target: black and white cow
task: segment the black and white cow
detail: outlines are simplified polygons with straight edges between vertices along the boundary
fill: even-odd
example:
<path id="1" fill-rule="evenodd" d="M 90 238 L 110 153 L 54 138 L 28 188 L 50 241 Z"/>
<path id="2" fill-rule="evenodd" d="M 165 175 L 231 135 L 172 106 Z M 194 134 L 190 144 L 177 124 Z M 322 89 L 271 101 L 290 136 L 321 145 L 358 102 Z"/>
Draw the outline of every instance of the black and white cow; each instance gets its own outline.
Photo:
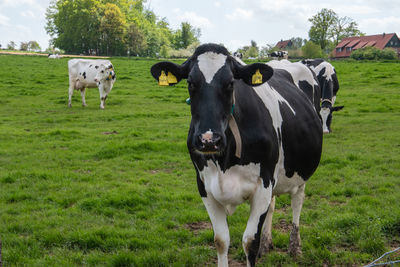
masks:
<path id="1" fill-rule="evenodd" d="M 273 58 L 279 58 L 277 59 L 282 58 L 287 59 L 288 57 L 288 51 L 274 51 L 269 55 Z"/>
<path id="2" fill-rule="evenodd" d="M 336 96 L 339 89 L 339 85 L 335 69 L 331 64 L 323 59 L 307 59 L 300 62 L 306 65 L 316 74 L 320 85 L 321 91 L 321 109 L 320 114 L 322 119 L 323 125 L 323 133 L 330 133 L 331 131 L 332 113 L 340 110 L 345 106 L 333 106 L 336 100 Z"/>
<path id="3" fill-rule="evenodd" d="M 91 59 L 90 60 L 84 59 L 72 59 L 68 61 L 69 81 L 69 91 L 68 106 L 71 107 L 72 97 L 74 90 L 80 90 L 82 99 L 82 105 L 86 107 L 85 96 L 85 92 L 86 88 L 98 88 L 100 95 L 100 108 L 104 109 L 106 100 L 108 95 L 112 89 L 113 85 L 116 80 L 116 76 L 115 71 L 112 64 L 109 60 Z"/>
<path id="4" fill-rule="evenodd" d="M 232 214 L 238 205 L 248 200 L 251 206 L 249 219 L 242 240 L 248 266 L 254 266 L 259 250 L 263 226 L 267 216 L 273 195 L 290 193 L 292 197 L 293 219 L 293 228 L 290 240 L 289 251 L 293 254 L 300 253 L 299 217 L 304 197 L 305 183 L 315 171 L 319 163 L 322 147 L 322 131 L 320 119 L 311 102 L 303 92 L 297 88 L 288 72 L 278 69 L 274 70 L 266 64 L 256 63 L 249 65 L 242 65 L 222 46 L 214 44 L 207 44 L 199 46 L 192 56 L 181 65 L 170 62 L 160 62 L 152 66 L 151 73 L 160 85 L 170 85 L 178 83 L 182 79 L 187 79 L 190 98 L 192 118 L 187 140 L 189 152 L 196 171 L 198 189 L 213 225 L 215 244 L 218 256 L 218 266 L 228 266 L 228 251 L 230 240 L 226 214 Z"/>

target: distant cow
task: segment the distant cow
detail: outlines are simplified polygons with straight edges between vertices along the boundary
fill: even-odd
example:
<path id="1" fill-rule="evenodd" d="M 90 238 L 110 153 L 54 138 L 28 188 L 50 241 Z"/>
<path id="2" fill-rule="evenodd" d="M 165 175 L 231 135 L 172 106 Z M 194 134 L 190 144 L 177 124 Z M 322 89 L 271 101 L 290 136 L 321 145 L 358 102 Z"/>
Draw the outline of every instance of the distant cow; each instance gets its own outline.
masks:
<path id="1" fill-rule="evenodd" d="M 218 256 L 218 266 L 228 266 L 228 252 L 230 241 L 227 214 L 232 214 L 237 206 L 246 201 L 250 202 L 250 214 L 242 241 L 247 260 L 247 266 L 254 266 L 259 250 L 263 228 L 271 227 L 270 223 L 273 209 L 273 195 L 290 193 L 293 213 L 293 227 L 290 237 L 289 252 L 293 255 L 301 254 L 301 243 L 299 229 L 299 219 L 304 197 L 305 184 L 314 172 L 319 164 L 322 148 L 322 129 L 320 119 L 312 103 L 314 97 L 308 98 L 294 83 L 290 73 L 281 69 L 274 69 L 266 64 L 258 63 L 244 65 L 236 58 L 230 55 L 226 48 L 215 44 L 205 44 L 198 47 L 190 58 L 181 65 L 165 61 L 152 65 L 151 72 L 160 85 L 173 85 L 186 78 L 191 102 L 191 121 L 187 139 L 188 150 L 197 175 L 197 186 L 213 226 L 214 234 L 214 241 Z"/>
<path id="2" fill-rule="evenodd" d="M 241 59 L 242 59 L 243 56 L 242 53 L 238 52 L 234 52 L 233 56 L 238 58 Z"/>
<path id="3" fill-rule="evenodd" d="M 273 52 L 269 55 L 273 58 L 282 59 L 282 58 L 287 59 L 288 57 L 288 51 L 275 51 Z"/>
<path id="4" fill-rule="evenodd" d="M 109 93 L 112 89 L 113 85 L 116 80 L 116 75 L 112 63 L 108 60 L 96 60 L 76 59 L 72 59 L 68 61 L 69 79 L 69 95 L 68 106 L 71 107 L 71 101 L 72 95 L 74 90 L 80 90 L 82 99 L 82 105 L 86 107 L 85 96 L 85 92 L 86 88 L 93 88 L 98 87 L 100 94 L 100 108 L 104 110 L 105 101 Z"/>
<path id="5" fill-rule="evenodd" d="M 48 54 L 48 58 L 51 59 L 59 59 L 62 57 L 60 55 L 56 54 Z"/>
<path id="6" fill-rule="evenodd" d="M 332 116 L 333 112 L 341 110 L 345 106 L 334 106 L 335 101 L 337 93 L 339 89 L 339 84 L 336 73 L 335 68 L 331 64 L 326 61 L 322 59 L 307 59 L 300 62 L 306 65 L 314 72 L 318 79 L 320 85 L 321 91 L 321 109 L 320 113 L 322 120 L 324 133 L 331 133 L 331 128 Z"/>

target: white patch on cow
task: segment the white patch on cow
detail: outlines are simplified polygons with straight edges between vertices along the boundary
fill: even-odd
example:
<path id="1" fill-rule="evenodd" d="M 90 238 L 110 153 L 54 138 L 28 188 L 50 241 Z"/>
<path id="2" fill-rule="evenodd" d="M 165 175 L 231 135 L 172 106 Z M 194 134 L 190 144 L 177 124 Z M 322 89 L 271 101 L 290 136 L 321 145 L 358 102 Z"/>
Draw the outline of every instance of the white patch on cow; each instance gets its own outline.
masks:
<path id="1" fill-rule="evenodd" d="M 322 120 L 323 132 L 325 133 L 329 133 L 329 130 L 327 126 L 327 120 L 330 113 L 330 109 L 328 108 L 321 108 L 320 113 Z"/>
<path id="2" fill-rule="evenodd" d="M 315 80 L 313 74 L 308 67 L 303 64 L 299 62 L 297 62 L 293 63 L 287 60 L 284 59 L 280 61 L 274 60 L 270 61 L 266 64 L 272 67 L 272 68 L 283 69 L 289 72 L 298 88 L 300 88 L 300 86 L 299 82 L 302 81 L 307 81 L 310 85 L 314 85 L 312 86 L 318 85 L 318 83 L 316 79 Z"/>
<path id="3" fill-rule="evenodd" d="M 210 194 L 224 207 L 227 214 L 232 214 L 237 206 L 251 197 L 255 191 L 259 183 L 263 184 L 260 175 L 260 164 L 251 163 L 245 166 L 239 165 L 235 165 L 223 172 L 218 164 L 213 162 L 212 160 L 209 160 L 206 167 L 201 171 L 199 171 L 201 180 L 203 181 L 207 193 Z"/>
<path id="4" fill-rule="evenodd" d="M 332 105 L 333 107 L 336 100 L 336 96 L 333 96 L 332 99 Z"/>
<path id="5" fill-rule="evenodd" d="M 198 56 L 198 64 L 199 68 L 203 75 L 207 83 L 211 83 L 211 82 L 216 74 L 220 68 L 224 66 L 226 62 L 227 56 L 222 54 L 211 52 L 207 52 Z"/>
<path id="6" fill-rule="evenodd" d="M 279 136 L 279 132 L 282 133 L 281 128 L 283 120 L 282 115 L 280 111 L 280 105 L 284 103 L 292 111 L 293 115 L 297 115 L 294 110 L 287 101 L 287 100 L 283 98 L 280 94 L 267 83 L 265 83 L 260 86 L 254 87 L 253 88 L 257 94 L 261 99 L 270 113 L 272 119 L 272 123 L 276 132 L 277 136 Z M 282 143 L 279 143 L 279 156 L 277 164 L 275 166 L 273 177 L 276 182 L 279 177 L 279 173 L 284 171 L 284 153 Z"/>
<path id="7" fill-rule="evenodd" d="M 313 66 L 309 66 L 314 72 L 317 76 L 325 67 L 325 71 L 323 75 L 321 75 L 329 81 L 331 81 L 334 74 L 335 74 L 334 68 L 330 63 L 323 61 L 325 62 L 323 62 L 315 67 Z"/>
<path id="8" fill-rule="evenodd" d="M 299 187 L 306 183 L 305 182 L 304 179 L 295 172 L 295 174 L 290 178 L 289 178 L 283 173 L 279 173 L 279 178 L 276 185 L 273 190 L 273 195 L 278 195 L 290 193 L 288 194 L 296 194 Z"/>

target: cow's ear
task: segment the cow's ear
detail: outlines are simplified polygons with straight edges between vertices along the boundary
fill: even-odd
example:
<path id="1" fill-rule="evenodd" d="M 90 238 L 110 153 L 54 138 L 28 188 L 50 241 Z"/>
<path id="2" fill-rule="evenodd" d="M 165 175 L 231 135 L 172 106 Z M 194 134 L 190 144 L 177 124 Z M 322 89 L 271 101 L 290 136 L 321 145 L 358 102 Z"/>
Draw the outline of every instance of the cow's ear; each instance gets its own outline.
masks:
<path id="1" fill-rule="evenodd" d="M 332 107 L 331 111 L 334 112 L 334 111 L 338 111 L 344 108 L 344 106 L 336 106 Z"/>
<path id="2" fill-rule="evenodd" d="M 255 86 L 260 85 L 264 83 L 268 80 L 270 79 L 273 74 L 273 69 L 269 66 L 265 64 L 259 63 L 256 63 L 248 65 L 243 65 L 235 64 L 235 66 L 234 75 L 235 79 L 241 79 L 247 84 L 251 86 Z"/>
<path id="3" fill-rule="evenodd" d="M 173 85 L 177 83 L 182 79 L 187 78 L 187 74 L 183 65 L 179 65 L 171 62 L 164 61 L 154 64 L 151 68 L 151 73 L 153 77 L 157 80 L 160 86 L 164 86 Z"/>

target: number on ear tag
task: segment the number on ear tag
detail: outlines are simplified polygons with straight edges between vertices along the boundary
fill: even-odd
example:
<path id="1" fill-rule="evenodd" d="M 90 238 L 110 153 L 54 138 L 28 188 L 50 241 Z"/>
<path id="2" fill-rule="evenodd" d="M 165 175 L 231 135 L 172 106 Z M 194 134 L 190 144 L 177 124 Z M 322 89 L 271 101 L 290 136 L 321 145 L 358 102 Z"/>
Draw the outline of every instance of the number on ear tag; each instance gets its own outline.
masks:
<path id="1" fill-rule="evenodd" d="M 167 79 L 168 83 L 171 84 L 176 84 L 177 82 L 177 78 L 170 72 L 168 72 Z"/>
<path id="2" fill-rule="evenodd" d="M 157 83 L 161 86 L 168 86 L 169 84 L 167 76 L 164 71 L 161 71 L 161 75 L 159 77 L 159 83 Z"/>
<path id="3" fill-rule="evenodd" d="M 261 74 L 259 69 L 257 69 L 255 73 L 254 75 L 253 73 L 252 80 L 252 84 L 262 84 L 262 74 Z"/>

